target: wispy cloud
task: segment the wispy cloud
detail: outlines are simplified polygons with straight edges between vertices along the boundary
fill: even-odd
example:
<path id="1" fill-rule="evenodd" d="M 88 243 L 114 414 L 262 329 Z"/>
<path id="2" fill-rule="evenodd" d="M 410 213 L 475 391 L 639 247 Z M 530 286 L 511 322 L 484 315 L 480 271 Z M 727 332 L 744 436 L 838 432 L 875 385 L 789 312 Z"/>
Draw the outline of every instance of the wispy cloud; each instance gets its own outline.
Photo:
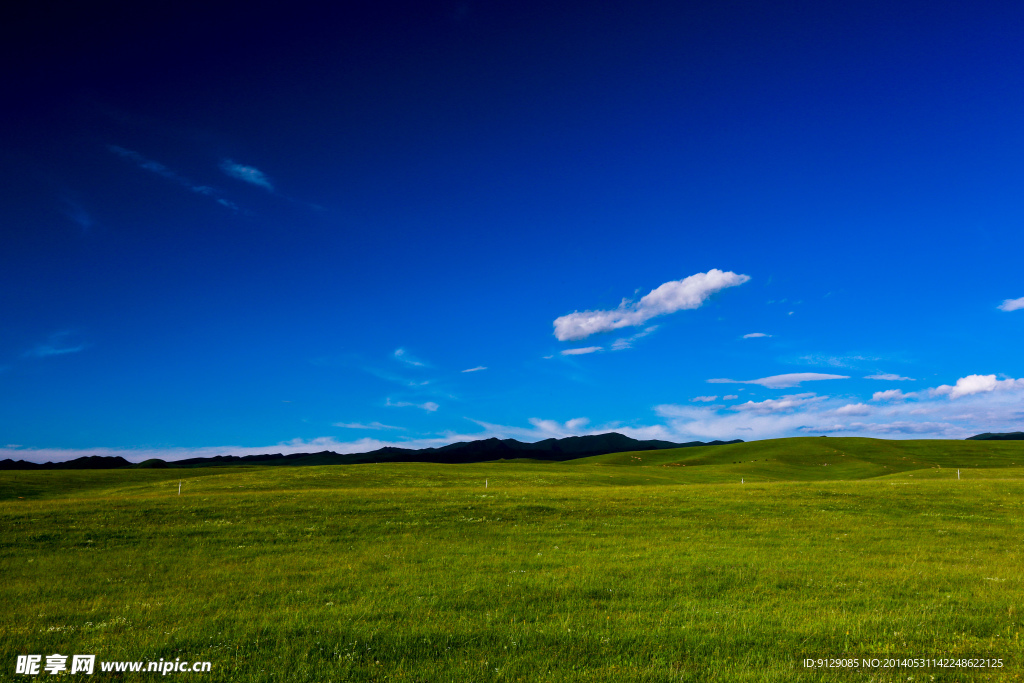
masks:
<path id="1" fill-rule="evenodd" d="M 638 340 L 649 335 L 658 329 L 658 325 L 653 325 L 646 328 L 640 332 L 633 335 L 615 340 L 611 346 L 612 351 L 617 351 L 632 348 L 633 343 Z"/>
<path id="2" fill-rule="evenodd" d="M 689 400 L 692 402 L 712 402 L 717 399 L 717 395 L 711 395 L 709 396 L 697 396 Z"/>
<path id="3" fill-rule="evenodd" d="M 1024 297 L 1016 299 L 1007 299 L 1003 301 L 1003 303 L 998 306 L 998 309 L 1007 312 L 1024 309 Z"/>
<path id="4" fill-rule="evenodd" d="M 847 355 L 843 356 L 820 354 L 811 354 L 802 356 L 797 359 L 799 364 L 804 364 L 845 368 L 850 368 L 855 367 L 858 362 L 869 361 L 876 361 L 880 360 L 879 358 L 860 355 Z"/>
<path id="5" fill-rule="evenodd" d="M 145 157 L 137 152 L 114 145 L 109 145 L 108 149 L 115 154 L 133 163 L 142 169 L 153 173 L 179 185 L 197 194 L 211 197 L 219 204 L 236 211 L 240 208 L 232 202 L 220 196 L 220 192 L 214 188 L 204 185 L 195 183 L 186 177 L 179 174 L 163 164 Z"/>
<path id="6" fill-rule="evenodd" d="M 86 234 L 90 233 L 96 222 L 82 204 L 68 197 L 61 197 L 61 213 L 66 217 L 79 226 L 82 232 Z"/>
<path id="7" fill-rule="evenodd" d="M 357 423 L 346 423 L 342 422 L 334 423 L 333 426 L 349 429 L 374 430 L 406 430 L 403 427 L 388 425 L 375 421 L 367 424 Z"/>
<path id="8" fill-rule="evenodd" d="M 68 340 L 72 333 L 67 331 L 62 331 L 50 335 L 46 342 L 37 345 L 25 352 L 24 357 L 41 358 L 71 354 L 79 352 L 87 348 L 86 343 L 71 343 Z"/>
<path id="9" fill-rule="evenodd" d="M 904 377 L 897 374 L 887 373 L 872 374 L 864 378 L 868 379 L 890 381 L 916 381 L 914 378 Z"/>
<path id="10" fill-rule="evenodd" d="M 595 353 L 603 350 L 603 347 L 599 346 L 592 346 L 588 347 L 561 350 L 560 354 L 565 356 L 574 355 L 581 355 Z"/>
<path id="11" fill-rule="evenodd" d="M 725 383 L 754 384 L 775 389 L 797 387 L 803 382 L 827 380 L 848 379 L 848 376 L 817 373 L 790 373 L 750 380 L 736 380 L 724 378 L 707 379 L 707 382 L 717 384 Z"/>
<path id="12" fill-rule="evenodd" d="M 699 308 L 708 297 L 726 288 L 742 284 L 750 280 L 749 276 L 713 269 L 705 273 L 699 273 L 680 280 L 666 282 L 635 302 L 624 299 L 616 309 L 576 312 L 557 318 L 553 324 L 555 337 L 561 341 L 573 341 L 580 340 L 595 334 L 643 324 L 651 318 L 683 310 Z"/>
<path id="13" fill-rule="evenodd" d="M 386 401 L 386 405 L 390 407 L 414 407 L 419 408 L 428 412 L 434 412 L 438 410 L 440 405 L 432 401 L 428 401 L 424 403 L 418 403 L 403 401 L 392 401 L 389 397 Z"/>
<path id="14" fill-rule="evenodd" d="M 403 348 L 398 348 L 393 353 L 394 358 L 408 365 L 416 367 L 426 367 L 427 364 L 414 358 Z"/>
<path id="15" fill-rule="evenodd" d="M 224 159 L 221 163 L 220 167 L 223 172 L 230 177 L 254 185 L 261 187 L 271 192 L 274 192 L 274 186 L 263 172 L 252 166 L 245 165 L 235 162 L 230 159 Z"/>
<path id="16" fill-rule="evenodd" d="M 762 338 L 771 337 L 772 335 L 764 333 L 758 332 L 753 333 L 743 334 L 743 339 L 758 338 Z"/>
<path id="17" fill-rule="evenodd" d="M 463 373 L 468 373 L 481 371 L 489 369 L 485 366 L 478 366 L 476 367 L 470 368 L 460 371 Z"/>

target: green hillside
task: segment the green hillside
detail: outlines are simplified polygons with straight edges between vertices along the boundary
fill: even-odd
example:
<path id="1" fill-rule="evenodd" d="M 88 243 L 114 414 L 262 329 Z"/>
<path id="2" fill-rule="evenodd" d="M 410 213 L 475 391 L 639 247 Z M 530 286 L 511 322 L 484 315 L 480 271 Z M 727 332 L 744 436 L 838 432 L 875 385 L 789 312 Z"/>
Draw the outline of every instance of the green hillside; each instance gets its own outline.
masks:
<path id="1" fill-rule="evenodd" d="M 1024 441 L 892 440 L 846 437 L 801 437 L 748 442 L 721 446 L 610 454 L 577 461 L 576 465 L 593 464 L 655 468 L 679 468 L 687 471 L 673 476 L 690 483 L 730 481 L 740 477 L 747 481 L 815 481 L 864 479 L 926 469 L 947 470 L 949 476 L 956 477 L 956 470 L 1024 467 Z"/>
<path id="2" fill-rule="evenodd" d="M 1007 441 L 888 441 L 848 438 L 801 438 L 669 451 L 621 453 L 565 462 L 509 461 L 455 465 L 392 463 L 303 467 L 234 466 L 192 469 L 0 471 L 0 663 L 10 673 L 19 654 L 94 653 L 99 661 L 209 661 L 213 669 L 200 677 L 209 683 L 441 681 L 600 683 L 682 681 L 1019 681 L 1024 674 L 1024 526 L 1024 443 Z M 900 667 L 851 673 L 803 668 L 805 657 L 867 657 L 981 657 L 1006 663 L 987 671 Z M 129 680 L 123 673 L 98 672 L 89 681 Z"/>

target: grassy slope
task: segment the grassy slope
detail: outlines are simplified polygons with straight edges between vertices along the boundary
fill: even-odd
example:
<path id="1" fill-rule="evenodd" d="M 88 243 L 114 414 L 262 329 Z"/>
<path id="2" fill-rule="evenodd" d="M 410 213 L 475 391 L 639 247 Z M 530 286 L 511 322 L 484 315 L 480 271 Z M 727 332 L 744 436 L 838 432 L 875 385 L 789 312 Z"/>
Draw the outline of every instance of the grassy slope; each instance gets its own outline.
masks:
<path id="1" fill-rule="evenodd" d="M 613 454 L 584 459 L 578 464 L 635 465 L 654 467 L 707 468 L 691 474 L 688 482 L 734 481 L 741 477 L 748 481 L 811 481 L 863 479 L 926 469 L 947 469 L 950 477 L 956 477 L 955 469 L 1024 467 L 1024 441 L 990 441 L 916 440 L 896 441 L 861 438 L 804 437 L 750 442 L 724 446 Z"/>
<path id="2" fill-rule="evenodd" d="M 899 653 L 910 656 L 975 653 L 1007 657 L 1016 662 L 990 680 L 1020 680 L 1024 548 L 1024 442 L 909 442 L 805 438 L 709 448 L 603 456 L 565 463 L 502 462 L 473 465 L 390 464 L 299 468 L 18 472 L 0 472 L 0 667 L 12 667 L 17 653 L 96 653 L 100 659 L 188 658 L 215 662 L 207 681 L 670 681 L 849 680 L 832 673 L 806 673 L 795 665 L 800 654 Z M 985 680 L 935 669 L 900 673 L 898 680 Z M 852 680 L 897 680 L 891 673 Z"/>

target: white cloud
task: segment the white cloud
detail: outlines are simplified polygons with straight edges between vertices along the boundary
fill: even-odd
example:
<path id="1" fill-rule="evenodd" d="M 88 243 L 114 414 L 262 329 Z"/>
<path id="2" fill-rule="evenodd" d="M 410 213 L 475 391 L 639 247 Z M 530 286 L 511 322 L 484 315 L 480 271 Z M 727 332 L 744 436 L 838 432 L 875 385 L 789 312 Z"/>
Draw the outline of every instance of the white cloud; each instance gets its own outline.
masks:
<path id="1" fill-rule="evenodd" d="M 580 355 L 593 353 L 604 350 L 602 346 L 592 346 L 590 347 L 568 349 L 561 351 L 561 355 Z"/>
<path id="2" fill-rule="evenodd" d="M 739 285 L 749 280 L 749 276 L 713 269 L 705 273 L 699 273 L 677 281 L 670 281 L 662 284 L 635 303 L 624 299 L 617 309 L 576 312 L 557 318 L 553 323 L 555 337 L 561 341 L 573 341 L 583 339 L 594 334 L 611 331 L 622 328 L 641 325 L 651 318 L 683 310 L 699 308 L 708 297 L 726 288 Z"/>
<path id="3" fill-rule="evenodd" d="M 224 159 L 220 166 L 221 170 L 230 177 L 261 187 L 269 191 L 273 192 L 274 188 L 272 184 L 263 172 L 254 167 L 237 163 L 229 159 Z"/>
<path id="4" fill-rule="evenodd" d="M 872 375 L 864 377 L 868 379 L 890 381 L 916 381 L 914 378 L 904 377 L 897 374 L 887 373 L 881 373 Z"/>
<path id="5" fill-rule="evenodd" d="M 998 306 L 998 309 L 1007 312 L 1024 309 L 1024 297 L 1016 299 L 1007 299 L 1003 301 L 1003 303 Z"/>
<path id="6" fill-rule="evenodd" d="M 847 404 L 835 410 L 835 414 L 839 416 L 863 416 L 871 414 L 873 408 L 863 403 L 857 403 L 855 404 Z"/>
<path id="7" fill-rule="evenodd" d="M 486 370 L 489 369 L 485 366 L 478 366 L 471 368 L 460 371 L 463 373 L 468 373 Z"/>
<path id="8" fill-rule="evenodd" d="M 799 394 L 784 396 L 778 399 L 769 399 L 759 402 L 749 401 L 745 403 L 732 406 L 728 409 L 735 411 L 751 412 L 765 414 L 791 411 L 809 404 L 824 401 L 828 397 L 820 397 L 813 393 L 803 393 Z"/>
<path id="9" fill-rule="evenodd" d="M 750 333 L 746 334 L 741 337 L 745 339 L 756 338 L 764 338 L 773 336 L 768 334 L 759 332 L 754 333 Z"/>
<path id="10" fill-rule="evenodd" d="M 437 403 L 430 401 L 420 404 L 411 402 L 401 401 L 392 401 L 389 397 L 386 401 L 386 405 L 392 407 L 416 407 L 429 412 L 434 412 L 438 410 L 440 406 Z"/>
<path id="11" fill-rule="evenodd" d="M 848 376 L 817 373 L 790 373 L 751 380 L 737 380 L 722 378 L 707 379 L 707 383 L 728 383 L 755 384 L 770 388 L 788 388 L 800 386 L 801 382 L 841 379 L 848 379 Z"/>
<path id="12" fill-rule="evenodd" d="M 724 397 L 723 395 L 723 400 L 734 400 L 739 398 L 739 396 L 737 395 L 725 395 Z"/>
<path id="13" fill-rule="evenodd" d="M 1024 388 L 1024 379 L 1015 379 L 997 380 L 996 375 L 971 375 L 958 379 L 954 386 L 942 385 L 932 390 L 935 395 L 948 395 L 950 399 L 954 399 L 975 394 L 996 391 L 1010 390 L 1018 388 Z"/>
<path id="14" fill-rule="evenodd" d="M 916 396 L 914 393 L 905 393 L 898 389 L 893 389 L 889 390 L 881 391 L 873 393 L 871 400 L 879 402 L 900 401 Z"/>
<path id="15" fill-rule="evenodd" d="M 587 433 L 586 425 L 589 423 L 589 418 L 581 417 L 568 420 L 564 423 L 559 423 L 553 420 L 547 420 L 536 418 L 530 418 L 529 421 L 534 427 L 538 436 L 542 438 L 563 438 L 569 436 L 575 436 Z"/>
<path id="16" fill-rule="evenodd" d="M 691 402 L 712 402 L 716 400 L 717 396 L 713 395 L 711 396 L 698 396 L 691 399 Z"/>

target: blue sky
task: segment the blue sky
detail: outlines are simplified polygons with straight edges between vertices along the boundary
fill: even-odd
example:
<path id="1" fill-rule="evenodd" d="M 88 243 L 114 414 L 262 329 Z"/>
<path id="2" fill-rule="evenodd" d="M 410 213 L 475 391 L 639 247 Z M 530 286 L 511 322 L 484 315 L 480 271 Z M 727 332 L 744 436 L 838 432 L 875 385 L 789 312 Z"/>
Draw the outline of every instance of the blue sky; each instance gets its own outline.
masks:
<path id="1" fill-rule="evenodd" d="M 1024 13 L 1018 3 L 573 3 L 352 3 L 336 8 L 268 2 L 242 6 L 84 7 L 7 17 L 2 82 L 13 104 L 0 113 L 0 458 L 61 459 L 92 453 L 171 458 L 196 454 L 366 450 L 388 443 L 418 447 L 493 436 L 525 440 L 609 431 L 676 441 L 831 434 L 905 438 L 961 438 L 978 432 L 1024 430 L 1024 204 L 1024 72 Z"/>

